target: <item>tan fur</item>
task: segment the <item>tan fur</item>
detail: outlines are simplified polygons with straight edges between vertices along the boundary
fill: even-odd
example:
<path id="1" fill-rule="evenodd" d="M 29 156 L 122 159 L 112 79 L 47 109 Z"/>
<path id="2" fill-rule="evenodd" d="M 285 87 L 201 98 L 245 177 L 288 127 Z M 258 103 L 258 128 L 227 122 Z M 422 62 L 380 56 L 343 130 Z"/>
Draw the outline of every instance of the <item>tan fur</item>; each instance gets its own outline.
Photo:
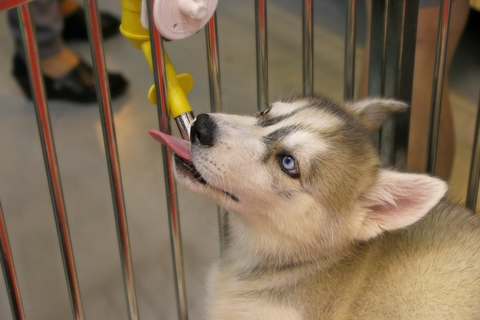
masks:
<path id="1" fill-rule="evenodd" d="M 268 113 L 253 116 L 209 115 L 213 140 L 211 145 L 203 145 L 198 133 L 192 134 L 192 163 L 206 183 L 201 183 L 176 160 L 176 177 L 182 185 L 217 202 L 230 212 L 226 247 L 223 257 L 213 267 L 209 278 L 208 319 L 460 319 L 479 319 L 480 313 L 480 219 L 464 208 L 440 202 L 447 189 L 446 184 L 438 179 L 424 175 L 402 173 L 379 168 L 379 158 L 369 136 L 391 114 L 405 110 L 407 105 L 393 100 L 368 100 L 345 106 L 336 104 L 324 98 L 315 97 L 275 103 Z M 296 169 L 286 172 L 285 155 L 295 159 Z"/>

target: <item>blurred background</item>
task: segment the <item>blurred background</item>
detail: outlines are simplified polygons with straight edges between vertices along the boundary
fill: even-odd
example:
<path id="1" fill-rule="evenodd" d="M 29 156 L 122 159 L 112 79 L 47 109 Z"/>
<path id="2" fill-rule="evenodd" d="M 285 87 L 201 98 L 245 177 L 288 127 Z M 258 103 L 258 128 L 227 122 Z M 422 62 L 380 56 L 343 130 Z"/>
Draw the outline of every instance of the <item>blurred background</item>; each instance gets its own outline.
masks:
<path id="1" fill-rule="evenodd" d="M 6 221 L 27 319 L 68 319 L 72 318 L 38 132 L 33 103 L 25 98 L 11 75 L 14 46 L 6 24 L 6 12 L 0 14 L 0 163 L 0 197 Z M 113 101 L 113 106 L 132 250 L 139 309 L 141 319 L 176 319 L 176 309 L 161 151 L 160 145 L 147 134 L 148 129 L 158 129 L 157 108 L 148 102 L 147 93 L 154 80 L 141 51 L 135 49 L 120 35 L 104 43 L 107 66 L 110 71 L 120 71 L 131 81 L 127 94 Z M 51 101 L 49 107 L 85 314 L 87 319 L 128 319 L 127 315 L 110 189 L 98 108 L 95 103 L 86 105 Z M 230 113 L 252 113 L 256 111 L 256 79 L 254 1 L 220 0 L 217 10 L 221 75 L 224 111 Z M 477 15 L 468 25 L 461 40 L 450 74 L 451 97 L 456 125 L 457 152 L 451 181 L 451 196 L 461 202 L 465 198 L 480 80 L 480 34 Z M 189 312 L 191 319 L 201 319 L 203 313 L 204 279 L 211 261 L 219 256 L 216 205 L 178 187 L 178 198 L 180 207 Z M 301 1 L 268 0 L 268 37 L 270 101 L 302 93 L 302 42 Z M 326 0 L 315 2 L 315 72 L 315 90 L 339 102 L 343 97 L 343 80 L 345 13 L 345 1 Z M 194 77 L 195 83 L 188 97 L 196 114 L 210 111 L 205 35 L 203 30 L 190 38 L 166 43 L 166 48 L 178 73 L 188 72 Z M 358 1 L 357 76 L 361 67 L 366 30 L 364 1 Z M 0 320 L 12 319 L 3 277 L 0 277 Z M 99 8 L 120 15 L 121 9 L 119 0 L 98 0 Z M 90 62 L 90 45 L 77 43 L 69 46 Z"/>

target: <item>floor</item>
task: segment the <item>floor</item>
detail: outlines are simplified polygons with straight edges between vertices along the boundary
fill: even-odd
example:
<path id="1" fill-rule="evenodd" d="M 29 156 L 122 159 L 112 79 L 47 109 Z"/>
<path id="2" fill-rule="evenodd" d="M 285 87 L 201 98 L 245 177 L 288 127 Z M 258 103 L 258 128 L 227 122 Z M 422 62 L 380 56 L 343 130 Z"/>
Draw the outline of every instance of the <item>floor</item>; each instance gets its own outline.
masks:
<path id="1" fill-rule="evenodd" d="M 0 42 L 9 44 L 0 46 L 0 113 L 0 197 L 7 225 L 27 319 L 72 319 L 38 134 L 33 104 L 22 96 L 19 88 L 10 75 L 10 64 L 13 48 L 7 27 L 5 13 L 0 13 Z M 158 128 L 156 108 L 147 101 L 147 91 L 154 81 L 141 53 L 120 36 L 105 42 L 106 59 L 110 70 L 121 70 L 130 80 L 130 88 L 127 94 L 113 102 L 117 135 L 134 266 L 139 308 L 141 319 L 176 319 L 175 300 L 160 146 L 145 132 Z M 95 104 L 81 105 L 52 101 L 49 106 L 85 314 L 87 319 L 128 319 L 123 288 L 109 182 L 98 109 Z M 224 111 L 232 113 L 250 113 L 256 111 L 256 92 L 254 14 L 253 1 L 221 0 L 218 7 L 218 23 Z M 202 319 L 204 290 L 203 279 L 211 261 L 218 256 L 219 250 L 215 205 L 180 188 L 178 194 L 181 216 L 189 311 L 191 319 Z M 468 31 L 462 40 L 450 79 L 452 88 L 451 97 L 455 110 L 458 149 L 452 181 L 453 193 L 460 201 L 465 192 L 480 79 L 479 34 Z M 270 99 L 274 100 L 301 92 L 301 5 L 285 0 L 268 2 Z M 315 90 L 340 101 L 343 94 L 344 4 L 334 0 L 316 4 L 315 47 Z M 189 72 L 197 82 L 188 97 L 196 113 L 208 112 L 210 107 L 206 58 L 205 37 L 203 31 L 187 39 L 168 43 L 167 49 L 178 73 Z M 0 276 L 0 319 L 11 319 L 3 278 Z M 119 14 L 120 6 L 117 0 L 99 0 L 100 7 Z M 72 44 L 73 48 L 87 60 L 91 57 L 87 44 Z M 357 61 L 359 67 L 363 52 L 361 35 Z M 361 19 L 358 26 L 362 29 L 365 21 Z"/>

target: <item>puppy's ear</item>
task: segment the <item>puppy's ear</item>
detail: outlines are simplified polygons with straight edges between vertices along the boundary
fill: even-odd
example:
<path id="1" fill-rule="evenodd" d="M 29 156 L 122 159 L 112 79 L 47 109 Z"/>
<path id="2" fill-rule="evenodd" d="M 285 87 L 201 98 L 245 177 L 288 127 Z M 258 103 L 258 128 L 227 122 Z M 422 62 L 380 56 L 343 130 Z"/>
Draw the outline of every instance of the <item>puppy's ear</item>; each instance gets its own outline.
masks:
<path id="1" fill-rule="evenodd" d="M 445 194 L 448 188 L 446 183 L 439 179 L 425 175 L 419 174 L 400 173 L 394 171 L 381 169 L 375 183 L 366 193 L 363 197 L 360 203 L 360 211 L 364 214 L 362 223 L 359 227 L 357 238 L 362 240 L 366 240 L 376 236 L 384 231 L 399 229 L 406 227 L 416 222 L 425 216 L 441 199 Z"/>
<path id="2" fill-rule="evenodd" d="M 403 112 L 408 109 L 408 105 L 405 103 L 397 100 L 389 99 L 365 99 L 367 100 L 362 100 L 355 103 L 348 104 L 348 106 L 354 113 L 358 115 L 360 119 L 364 124 L 370 132 L 375 132 L 390 116 L 394 114 Z"/>

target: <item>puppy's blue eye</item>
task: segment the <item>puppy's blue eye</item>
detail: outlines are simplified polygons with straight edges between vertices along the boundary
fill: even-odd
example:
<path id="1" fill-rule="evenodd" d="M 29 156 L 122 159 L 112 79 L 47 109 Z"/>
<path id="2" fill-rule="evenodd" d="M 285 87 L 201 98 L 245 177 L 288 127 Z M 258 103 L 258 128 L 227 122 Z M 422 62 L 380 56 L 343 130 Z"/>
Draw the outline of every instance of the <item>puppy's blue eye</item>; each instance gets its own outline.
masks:
<path id="1" fill-rule="evenodd" d="M 295 160 L 292 156 L 286 155 L 280 155 L 279 157 L 279 161 L 282 169 L 291 176 L 293 177 L 297 177 L 299 176 L 299 172 L 296 161 Z"/>
<path id="2" fill-rule="evenodd" d="M 295 163 L 293 158 L 289 156 L 284 156 L 282 160 L 282 164 L 285 170 L 286 169 L 288 171 L 295 169 Z"/>

